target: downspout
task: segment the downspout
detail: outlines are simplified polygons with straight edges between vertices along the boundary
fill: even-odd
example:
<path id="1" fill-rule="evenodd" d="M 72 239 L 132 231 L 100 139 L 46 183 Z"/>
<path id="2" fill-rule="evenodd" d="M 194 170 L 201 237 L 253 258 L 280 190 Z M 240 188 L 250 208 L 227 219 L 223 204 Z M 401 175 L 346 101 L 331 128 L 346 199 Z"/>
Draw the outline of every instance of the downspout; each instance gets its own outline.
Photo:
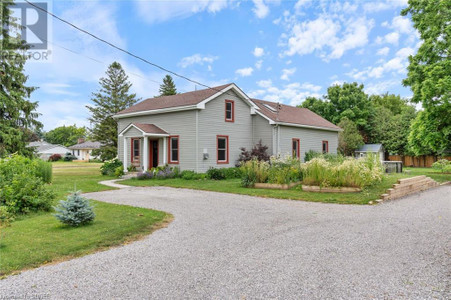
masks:
<path id="1" fill-rule="evenodd" d="M 199 171 L 199 153 L 199 145 L 198 128 L 198 122 L 199 124 L 198 118 L 198 114 L 199 110 L 196 110 L 196 129 L 196 146 L 195 155 L 196 169 L 196 173 L 200 172 Z"/>

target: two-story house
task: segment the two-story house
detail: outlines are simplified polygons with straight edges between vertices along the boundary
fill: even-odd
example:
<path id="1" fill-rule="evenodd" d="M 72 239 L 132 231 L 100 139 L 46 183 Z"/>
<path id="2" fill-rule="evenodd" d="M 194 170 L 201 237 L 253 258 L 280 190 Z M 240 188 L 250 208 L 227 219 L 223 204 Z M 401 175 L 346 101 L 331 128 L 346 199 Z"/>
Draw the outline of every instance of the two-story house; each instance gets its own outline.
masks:
<path id="1" fill-rule="evenodd" d="M 147 99 L 118 113 L 114 117 L 118 123 L 118 157 L 124 164 L 125 171 L 130 166 L 134 166 L 139 170 L 144 170 L 161 165 L 179 166 L 181 170 L 193 170 L 197 172 L 205 172 L 211 167 L 233 167 L 238 159 L 241 146 L 250 149 L 261 140 L 263 144 L 268 146 L 270 155 L 293 155 L 302 159 L 309 150 L 336 153 L 338 144 L 338 132 L 342 129 L 307 109 L 250 98 L 237 86 L 232 83 L 217 87 L 174 95 Z"/>

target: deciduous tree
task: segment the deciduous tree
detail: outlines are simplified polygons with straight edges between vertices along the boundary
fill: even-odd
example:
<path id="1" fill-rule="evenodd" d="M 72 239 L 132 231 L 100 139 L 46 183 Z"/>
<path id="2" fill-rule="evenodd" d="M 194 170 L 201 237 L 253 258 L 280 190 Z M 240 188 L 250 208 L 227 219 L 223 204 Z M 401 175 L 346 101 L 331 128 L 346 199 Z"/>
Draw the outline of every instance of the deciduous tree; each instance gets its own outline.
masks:
<path id="1" fill-rule="evenodd" d="M 61 126 L 49 131 L 45 135 L 44 139 L 48 142 L 54 144 L 58 144 L 66 146 L 71 146 L 77 143 L 78 138 L 87 138 L 88 131 L 87 131 L 86 127 L 78 127 L 74 124 L 69 126 Z"/>
<path id="2" fill-rule="evenodd" d="M 338 126 L 344 130 L 339 133 L 339 143 L 338 147 L 339 151 L 345 155 L 353 155 L 355 150 L 364 144 L 363 139 L 359 132 L 355 123 L 347 118 L 348 117 L 343 117 Z"/>

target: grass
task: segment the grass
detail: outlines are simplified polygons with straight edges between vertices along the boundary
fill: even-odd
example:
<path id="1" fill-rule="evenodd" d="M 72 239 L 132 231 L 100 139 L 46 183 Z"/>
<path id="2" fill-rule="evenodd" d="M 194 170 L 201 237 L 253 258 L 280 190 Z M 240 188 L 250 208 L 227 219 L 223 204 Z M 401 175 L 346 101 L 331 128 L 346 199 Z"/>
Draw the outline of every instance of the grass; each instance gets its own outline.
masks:
<path id="1" fill-rule="evenodd" d="M 121 181 L 121 184 L 125 184 L 133 186 L 165 186 L 179 188 L 183 188 L 212 191 L 236 194 L 239 194 L 269 198 L 300 200 L 315 202 L 335 203 L 344 204 L 367 204 L 373 200 L 379 199 L 383 193 L 401 178 L 405 178 L 420 175 L 427 175 L 440 182 L 451 180 L 451 174 L 440 174 L 431 169 L 417 168 L 406 168 L 409 173 L 395 174 L 389 174 L 379 183 L 363 189 L 361 193 L 319 193 L 302 191 L 301 185 L 289 190 L 275 190 L 265 189 L 245 188 L 240 186 L 240 179 L 231 179 L 218 181 L 210 180 L 190 180 L 176 179 L 154 180 L 136 180 L 132 179 Z"/>
<path id="2" fill-rule="evenodd" d="M 10 227 L 1 229 L 0 254 L 0 275 L 3 276 L 50 262 L 55 262 L 105 249 L 109 247 L 126 243 L 137 239 L 164 225 L 170 220 L 171 216 L 163 212 L 128 206 L 111 204 L 95 201 L 91 201 L 95 207 L 96 219 L 92 224 L 77 228 L 67 227 L 58 222 L 52 214 L 48 212 L 36 213 L 19 217 Z M 53 183 L 51 187 L 57 196 L 57 200 L 63 199 L 69 192 L 74 190 L 74 186 L 84 192 L 92 192 L 112 189 L 96 183 L 109 177 L 100 175 L 99 168 L 100 164 L 88 163 L 67 163 L 54 163 Z"/>

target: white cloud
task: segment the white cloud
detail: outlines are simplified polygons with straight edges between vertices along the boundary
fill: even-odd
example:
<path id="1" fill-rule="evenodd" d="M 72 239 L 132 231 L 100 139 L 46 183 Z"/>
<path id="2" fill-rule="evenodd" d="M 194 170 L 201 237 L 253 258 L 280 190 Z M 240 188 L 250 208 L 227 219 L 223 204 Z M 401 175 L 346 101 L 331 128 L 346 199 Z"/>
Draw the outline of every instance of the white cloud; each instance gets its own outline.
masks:
<path id="1" fill-rule="evenodd" d="M 399 33 L 395 32 L 391 32 L 393 33 L 386 34 L 384 38 L 387 43 L 394 44 L 394 45 L 398 44 L 399 38 Z"/>
<path id="2" fill-rule="evenodd" d="M 288 81 L 290 76 L 294 74 L 296 72 L 296 68 L 291 68 L 289 69 L 284 69 L 282 70 L 282 74 L 280 78 L 280 79 Z"/>
<path id="3" fill-rule="evenodd" d="M 347 19 L 344 17 L 337 17 L 336 14 L 321 14 L 318 18 L 301 22 L 291 16 L 285 18 L 284 23 L 289 32 L 288 34 L 282 34 L 280 45 L 287 48 L 282 55 L 292 56 L 296 54 L 301 55 L 310 54 L 316 52 L 324 60 L 337 59 L 342 57 L 346 51 L 365 46 L 368 42 L 368 37 L 370 32 L 374 26 L 374 20 L 363 17 L 355 18 L 351 16 Z M 338 9 L 344 9 L 341 5 Z"/>
<path id="4" fill-rule="evenodd" d="M 246 67 L 248 68 L 244 68 L 238 69 L 236 70 L 235 73 L 243 77 L 251 76 L 254 70 L 252 67 Z"/>
<path id="5" fill-rule="evenodd" d="M 256 57 L 260 57 L 264 55 L 265 53 L 264 54 L 264 49 L 259 47 L 255 47 L 254 52 L 253 50 L 253 55 Z"/>
<path id="6" fill-rule="evenodd" d="M 368 20 L 363 17 L 358 19 L 350 21 L 346 26 L 346 29 L 343 38 L 339 42 L 332 45 L 332 52 L 328 57 L 332 59 L 340 58 L 345 52 L 345 51 L 366 45 L 368 42 L 368 36 L 370 32 L 374 25 L 374 20 Z"/>
<path id="7" fill-rule="evenodd" d="M 150 24 L 155 23 L 164 22 L 173 19 L 179 19 L 186 18 L 201 12 L 216 13 L 230 6 L 234 2 L 225 0 L 224 1 L 206 0 L 177 1 L 177 4 L 170 0 L 153 0 L 149 1 L 139 1 L 135 2 L 137 14 L 141 17 L 142 21 Z"/>
<path id="8" fill-rule="evenodd" d="M 266 17 L 269 13 L 269 7 L 265 4 L 263 0 L 253 0 L 255 7 L 252 9 L 254 13 L 257 17 L 258 18 L 262 19 Z"/>
<path id="9" fill-rule="evenodd" d="M 396 8 L 400 7 L 404 7 L 407 6 L 407 0 L 382 0 L 378 1 L 368 2 L 363 5 L 363 8 L 365 12 L 374 13 L 382 11 Z"/>
<path id="10" fill-rule="evenodd" d="M 389 89 L 393 86 L 397 84 L 395 81 L 391 80 L 386 80 L 388 81 L 384 81 L 373 83 L 367 83 L 364 89 L 367 94 L 382 94 L 389 91 Z"/>
<path id="11" fill-rule="evenodd" d="M 263 62 L 263 60 L 258 60 L 255 64 L 255 68 L 258 70 L 260 70 L 262 66 Z"/>
<path id="12" fill-rule="evenodd" d="M 322 96 L 318 93 L 322 88 L 310 83 L 306 83 L 302 84 L 298 83 L 292 83 L 284 85 L 280 88 L 273 85 L 271 80 L 264 80 L 256 82 L 260 88 L 256 90 L 252 91 L 248 93 L 251 97 L 258 97 L 265 100 L 284 103 L 295 106 L 300 104 L 308 97 L 319 97 Z"/>
<path id="13" fill-rule="evenodd" d="M 401 16 L 397 16 L 393 18 L 391 27 L 401 33 L 408 34 L 412 33 L 413 29 L 412 23 L 411 22 L 409 18 Z"/>
<path id="14" fill-rule="evenodd" d="M 382 48 L 377 51 L 377 55 L 384 56 L 388 55 L 388 54 L 390 50 L 390 48 L 388 47 L 384 47 Z"/>
<path id="15" fill-rule="evenodd" d="M 204 56 L 200 54 L 195 54 L 190 56 L 182 58 L 182 59 L 179 63 L 179 65 L 183 68 L 196 64 L 202 65 L 205 63 L 210 64 L 219 58 L 217 56 L 213 56 L 209 55 Z"/>

